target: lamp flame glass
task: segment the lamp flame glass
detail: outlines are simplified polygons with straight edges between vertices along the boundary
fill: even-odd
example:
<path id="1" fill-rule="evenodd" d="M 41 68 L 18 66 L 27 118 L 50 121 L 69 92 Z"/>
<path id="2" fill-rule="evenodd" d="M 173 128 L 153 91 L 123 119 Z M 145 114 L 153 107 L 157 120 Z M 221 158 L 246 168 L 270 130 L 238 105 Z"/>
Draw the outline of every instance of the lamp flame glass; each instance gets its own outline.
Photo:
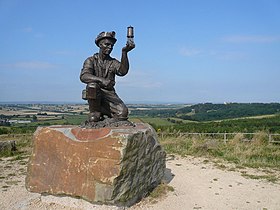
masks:
<path id="1" fill-rule="evenodd" d="M 127 42 L 131 42 L 134 43 L 134 28 L 132 26 L 128 26 L 130 27 L 127 27 Z"/>

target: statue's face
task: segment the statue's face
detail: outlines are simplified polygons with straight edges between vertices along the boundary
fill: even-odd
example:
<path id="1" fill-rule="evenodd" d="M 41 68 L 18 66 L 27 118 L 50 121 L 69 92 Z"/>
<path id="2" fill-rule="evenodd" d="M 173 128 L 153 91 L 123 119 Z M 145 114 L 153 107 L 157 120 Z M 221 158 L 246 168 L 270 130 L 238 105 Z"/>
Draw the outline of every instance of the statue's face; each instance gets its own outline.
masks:
<path id="1" fill-rule="evenodd" d="M 114 41 L 110 39 L 104 38 L 106 39 L 101 40 L 99 43 L 99 47 L 101 51 L 102 55 L 103 54 L 109 55 L 112 52 L 114 44 Z"/>

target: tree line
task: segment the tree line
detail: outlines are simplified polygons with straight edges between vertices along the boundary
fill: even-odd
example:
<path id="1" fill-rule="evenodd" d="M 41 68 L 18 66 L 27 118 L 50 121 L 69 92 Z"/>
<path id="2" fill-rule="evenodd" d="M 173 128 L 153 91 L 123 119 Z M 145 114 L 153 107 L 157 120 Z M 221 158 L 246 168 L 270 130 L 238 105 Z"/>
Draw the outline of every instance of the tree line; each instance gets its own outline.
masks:
<path id="1" fill-rule="evenodd" d="M 229 119 L 254 116 L 274 114 L 280 113 L 280 103 L 238 103 L 220 104 L 204 103 L 202 104 L 198 104 L 178 109 L 174 109 L 156 110 L 157 109 L 149 110 L 132 110 L 130 115 L 139 116 L 147 116 L 154 117 L 169 118 L 173 117 L 185 120 L 200 121 L 198 122 L 204 121 L 208 121 Z"/>

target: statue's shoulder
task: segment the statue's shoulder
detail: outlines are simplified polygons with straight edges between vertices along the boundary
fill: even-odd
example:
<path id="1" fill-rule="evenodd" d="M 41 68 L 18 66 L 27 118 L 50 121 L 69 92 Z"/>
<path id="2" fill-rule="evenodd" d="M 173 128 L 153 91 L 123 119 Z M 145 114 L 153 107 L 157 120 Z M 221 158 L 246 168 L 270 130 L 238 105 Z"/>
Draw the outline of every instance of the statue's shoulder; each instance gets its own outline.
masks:
<path id="1" fill-rule="evenodd" d="M 88 57 L 85 61 L 85 63 L 90 63 L 95 62 L 93 61 L 97 59 L 97 54 L 95 54 L 93 55 Z"/>
<path id="2" fill-rule="evenodd" d="M 91 58 L 94 59 L 98 59 L 98 53 L 96 53 L 92 55 Z"/>
<path id="3" fill-rule="evenodd" d="M 98 59 L 98 53 L 96 53 L 91 56 L 87 58 L 92 61 Z"/>

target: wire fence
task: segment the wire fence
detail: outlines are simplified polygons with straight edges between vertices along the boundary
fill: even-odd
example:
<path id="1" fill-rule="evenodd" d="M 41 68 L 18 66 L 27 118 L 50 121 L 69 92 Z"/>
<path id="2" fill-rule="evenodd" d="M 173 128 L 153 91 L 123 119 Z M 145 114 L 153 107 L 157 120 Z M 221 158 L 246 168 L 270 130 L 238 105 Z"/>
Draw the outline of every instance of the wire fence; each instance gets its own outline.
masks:
<path id="1" fill-rule="evenodd" d="M 178 132 L 170 133 L 162 132 L 158 132 L 158 134 L 161 138 L 168 137 L 193 138 L 193 137 L 206 140 L 217 140 L 227 142 L 234 139 L 237 136 L 235 135 L 239 135 L 239 138 L 243 141 L 249 141 L 247 142 L 254 141 L 257 137 L 258 139 L 258 135 L 263 135 L 263 139 L 264 138 L 268 139 L 268 142 L 271 143 L 280 143 L 280 134 L 258 133 L 198 133 Z"/>
<path id="2" fill-rule="evenodd" d="M 193 138 L 193 137 L 206 140 L 217 140 L 227 142 L 233 140 L 238 134 L 242 141 L 246 141 L 251 142 L 249 141 L 254 141 L 260 133 L 198 133 L 178 132 L 169 133 L 165 132 L 158 132 L 159 137 L 164 138 L 164 137 L 168 137 Z M 33 135 L 33 133 L 27 133 L 25 134 L 4 134 L 0 135 L 0 140 L 16 139 L 21 138 L 31 138 Z M 261 136 L 262 134 L 264 138 L 267 138 L 269 143 L 280 143 L 280 134 L 276 134 L 276 133 L 272 134 L 266 133 L 261 133 Z"/>

